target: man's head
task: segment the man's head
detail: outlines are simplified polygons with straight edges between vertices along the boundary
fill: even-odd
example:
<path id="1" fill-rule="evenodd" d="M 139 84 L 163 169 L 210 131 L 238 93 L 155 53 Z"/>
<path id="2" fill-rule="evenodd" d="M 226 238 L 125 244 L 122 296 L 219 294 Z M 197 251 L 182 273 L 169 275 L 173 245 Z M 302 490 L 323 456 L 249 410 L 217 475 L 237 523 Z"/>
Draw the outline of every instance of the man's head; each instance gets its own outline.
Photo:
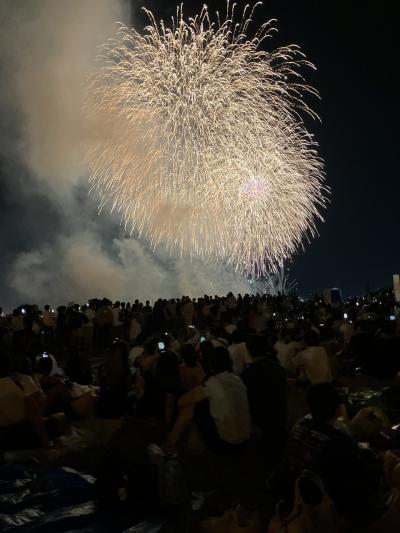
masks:
<path id="1" fill-rule="evenodd" d="M 319 383 L 312 386 L 309 390 L 307 397 L 307 404 L 314 421 L 318 423 L 328 423 L 337 417 L 338 408 L 340 404 L 340 400 L 338 392 L 331 383 L 325 382 L 327 383 Z"/>
<path id="2" fill-rule="evenodd" d="M 50 305 L 46 304 L 44 307 L 45 312 L 46 311 L 49 311 L 50 309 Z"/>
<path id="3" fill-rule="evenodd" d="M 304 341 L 307 346 L 318 346 L 319 342 L 319 339 L 317 333 L 312 330 L 308 330 L 304 335 Z"/>
<path id="4" fill-rule="evenodd" d="M 209 362 L 211 369 L 214 374 L 218 374 L 222 372 L 227 371 L 232 372 L 232 361 L 229 353 L 227 349 L 223 347 L 216 347 L 210 353 Z"/>
<path id="5" fill-rule="evenodd" d="M 181 346 L 180 350 L 180 354 L 186 366 L 191 367 L 195 367 L 197 363 L 197 355 L 194 346 L 191 344 L 185 344 Z"/>
<path id="6" fill-rule="evenodd" d="M 247 338 L 246 342 L 246 346 L 251 356 L 256 359 L 262 357 L 269 355 L 269 349 L 268 342 L 265 336 L 259 335 L 252 335 Z"/>

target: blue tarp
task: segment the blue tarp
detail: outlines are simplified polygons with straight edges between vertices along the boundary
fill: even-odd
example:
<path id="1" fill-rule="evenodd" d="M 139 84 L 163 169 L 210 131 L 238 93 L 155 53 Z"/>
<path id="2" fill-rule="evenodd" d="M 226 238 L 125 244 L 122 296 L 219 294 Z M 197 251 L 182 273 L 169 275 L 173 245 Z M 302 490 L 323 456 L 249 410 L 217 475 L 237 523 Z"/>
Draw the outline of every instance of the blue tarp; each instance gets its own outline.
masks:
<path id="1" fill-rule="evenodd" d="M 165 524 L 164 520 L 147 521 L 130 527 L 123 527 L 122 522 L 118 524 L 118 515 L 104 520 L 104 515 L 100 515 L 95 503 L 95 479 L 91 476 L 80 473 L 68 468 L 59 468 L 42 473 L 16 465 L 1 465 L 0 470 L 0 531 L 7 533 L 53 533 L 57 532 L 76 533 L 119 531 L 129 533 L 156 533 L 161 532 Z"/>

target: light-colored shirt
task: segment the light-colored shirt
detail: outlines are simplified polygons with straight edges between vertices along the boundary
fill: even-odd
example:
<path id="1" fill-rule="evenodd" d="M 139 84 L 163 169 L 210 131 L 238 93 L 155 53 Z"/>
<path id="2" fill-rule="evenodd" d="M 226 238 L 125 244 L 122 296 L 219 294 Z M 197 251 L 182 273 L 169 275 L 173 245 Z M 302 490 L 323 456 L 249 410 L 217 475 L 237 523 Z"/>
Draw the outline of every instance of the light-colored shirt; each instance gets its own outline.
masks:
<path id="1" fill-rule="evenodd" d="M 278 341 L 274 344 L 274 348 L 277 353 L 277 358 L 281 366 L 286 369 L 290 366 L 291 361 L 298 351 L 301 346 L 300 343 L 294 341 L 287 343 L 282 341 Z"/>
<path id="2" fill-rule="evenodd" d="M 244 442 L 250 438 L 251 422 L 246 388 L 241 379 L 229 372 L 223 372 L 209 378 L 204 385 L 206 393 L 209 399 L 210 413 L 215 422 L 218 433 L 221 439 L 233 444 Z"/>
<path id="3" fill-rule="evenodd" d="M 95 313 L 93 309 L 89 308 L 87 308 L 84 313 L 85 315 L 88 320 L 89 321 L 85 323 L 84 322 L 83 327 L 93 328 L 94 324 L 95 317 Z"/>
<path id="4" fill-rule="evenodd" d="M 113 308 L 112 310 L 113 318 L 113 326 L 116 327 L 123 325 L 123 323 L 120 318 L 121 309 L 117 308 Z"/>
<path id="5" fill-rule="evenodd" d="M 132 348 L 129 353 L 129 362 L 130 364 L 134 364 L 137 358 L 143 354 L 144 350 L 143 346 L 136 346 Z"/>
<path id="6" fill-rule="evenodd" d="M 320 346 L 311 346 L 300 352 L 292 359 L 292 364 L 297 367 L 299 366 L 303 367 L 307 378 L 310 382 L 312 384 L 323 382 L 328 382 L 332 381 L 332 375 L 328 356 L 326 350 Z"/>
<path id="7" fill-rule="evenodd" d="M 245 365 L 250 364 L 253 362 L 252 358 L 246 347 L 246 342 L 241 343 L 233 344 L 228 347 L 228 350 L 232 361 L 233 367 L 233 373 L 236 375 L 240 375 L 244 369 Z"/>

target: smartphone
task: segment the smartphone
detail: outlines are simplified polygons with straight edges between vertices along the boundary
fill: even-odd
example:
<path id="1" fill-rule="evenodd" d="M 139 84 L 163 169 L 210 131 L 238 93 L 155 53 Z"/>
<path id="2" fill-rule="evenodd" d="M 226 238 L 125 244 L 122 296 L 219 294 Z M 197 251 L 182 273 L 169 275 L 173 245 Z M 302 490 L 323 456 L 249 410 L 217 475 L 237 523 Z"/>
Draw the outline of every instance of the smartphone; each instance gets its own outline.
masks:
<path id="1" fill-rule="evenodd" d="M 48 358 L 49 356 L 47 352 L 43 352 L 42 355 L 43 358 Z"/>
<path id="2" fill-rule="evenodd" d="M 188 325 L 188 328 L 194 329 L 194 325 Z"/>
<path id="3" fill-rule="evenodd" d="M 346 319 L 344 320 L 348 319 L 348 314 L 346 313 L 343 314 L 343 319 Z"/>
<path id="4" fill-rule="evenodd" d="M 158 343 L 158 349 L 160 352 L 164 352 L 165 350 L 165 343 L 161 341 L 159 342 Z"/>
<path id="5" fill-rule="evenodd" d="M 396 320 L 396 316 L 394 315 L 390 315 L 389 320 L 392 321 Z"/>
<path id="6" fill-rule="evenodd" d="M 201 343 L 202 342 L 206 340 L 206 337 L 204 336 L 200 336 L 199 342 Z"/>
<path id="7" fill-rule="evenodd" d="M 26 314 L 26 310 L 25 309 L 21 309 L 21 313 L 24 314 Z"/>

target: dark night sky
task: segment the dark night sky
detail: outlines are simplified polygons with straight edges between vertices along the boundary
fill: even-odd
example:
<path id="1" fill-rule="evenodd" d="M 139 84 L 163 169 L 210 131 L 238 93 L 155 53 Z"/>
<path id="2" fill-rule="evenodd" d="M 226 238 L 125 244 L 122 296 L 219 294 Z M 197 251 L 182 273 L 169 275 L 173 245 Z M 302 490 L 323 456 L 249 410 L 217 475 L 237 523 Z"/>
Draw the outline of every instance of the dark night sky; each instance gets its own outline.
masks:
<path id="1" fill-rule="evenodd" d="M 266 0 L 258 10 L 259 19 L 277 18 L 279 32 L 275 42 L 280 44 L 297 43 L 319 70 L 311 77 L 312 83 L 319 91 L 323 100 L 312 102 L 323 123 L 308 124 L 320 145 L 320 152 L 325 161 L 328 186 L 332 189 L 331 202 L 325 213 L 325 223 L 318 226 L 320 236 L 306 246 L 305 253 L 301 253 L 293 260 L 292 273 L 298 281 L 300 292 L 320 291 L 326 286 L 339 286 L 344 292 L 355 293 L 363 292 L 368 281 L 372 289 L 391 284 L 391 275 L 400 269 L 400 251 L 398 244 L 400 182 L 395 167 L 396 138 L 397 130 L 394 115 L 397 111 L 396 85 L 394 81 L 398 62 L 395 23 L 395 2 L 382 2 L 338 0 Z M 146 3 L 164 16 L 173 12 L 164 6 L 175 4 L 165 0 Z M 185 2 L 186 11 L 195 10 L 204 3 L 194 0 Z M 223 9 L 225 2 L 209 1 L 208 10 Z"/>
<path id="2" fill-rule="evenodd" d="M 322 100 L 311 102 L 312 106 L 322 119 L 322 124 L 315 122 L 308 124 L 320 145 L 320 153 L 326 164 L 327 183 L 332 189 L 331 202 L 324 214 L 326 222 L 318 225 L 320 236 L 306 245 L 305 252 L 298 254 L 293 261 L 292 274 L 297 279 L 300 293 L 320 292 L 325 287 L 339 286 L 346 293 L 363 293 L 368 280 L 372 289 L 391 284 L 391 274 L 400 270 L 400 252 L 397 241 L 399 217 L 397 208 L 400 191 L 400 182 L 395 174 L 395 161 L 397 100 L 393 91 L 398 90 L 395 80 L 398 61 L 395 38 L 395 2 L 363 2 L 344 0 L 266 0 L 258 10 L 259 22 L 272 18 L 278 19 L 279 32 L 273 44 L 297 43 L 318 68 L 317 73 L 310 73 L 310 81 L 320 92 Z M 44 204 L 51 213 L 51 205 L 31 191 L 24 197 L 12 193 L 16 185 L 9 172 L 10 161 L 2 160 L 0 167 L 0 295 L 7 289 L 3 276 L 8 262 L 17 252 L 40 244 L 40 239 L 47 236 L 50 230 L 47 223 L 39 224 Z M 149 0 L 142 2 L 132 0 L 134 25 L 139 28 L 145 20 L 138 6 L 145 5 L 153 11 L 158 18 L 174 15 L 176 3 L 169 0 Z M 185 15 L 195 14 L 204 3 L 196 0 L 186 0 Z M 223 10 L 226 2 L 209 0 L 209 11 Z M 13 127 L 7 120 L 0 121 L 3 131 Z M 22 169 L 18 179 L 24 180 Z"/>

